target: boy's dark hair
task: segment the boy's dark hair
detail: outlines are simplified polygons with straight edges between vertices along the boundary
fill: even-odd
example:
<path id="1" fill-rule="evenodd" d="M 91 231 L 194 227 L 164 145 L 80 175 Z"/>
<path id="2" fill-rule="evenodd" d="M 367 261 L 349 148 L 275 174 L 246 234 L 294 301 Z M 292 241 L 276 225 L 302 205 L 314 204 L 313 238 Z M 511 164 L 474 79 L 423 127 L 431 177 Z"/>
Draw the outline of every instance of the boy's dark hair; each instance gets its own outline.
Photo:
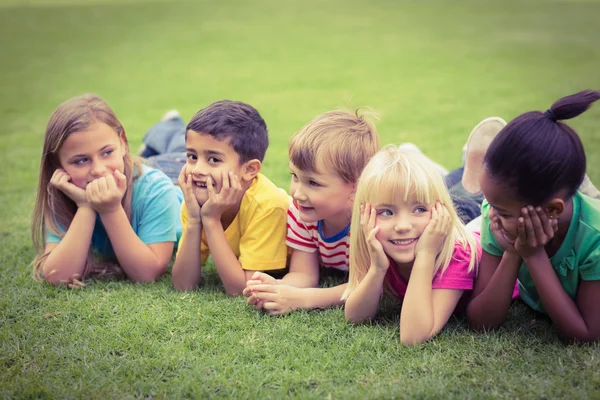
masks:
<path id="1" fill-rule="evenodd" d="M 574 118 L 588 109 L 592 103 L 600 98 L 600 92 L 587 90 L 559 99 L 546 112 L 533 111 L 522 114 L 506 125 L 492 142 L 485 155 L 484 162 L 487 172 L 493 177 L 513 188 L 518 199 L 533 205 L 540 205 L 549 200 L 561 190 L 566 190 L 565 198 L 572 197 L 583 181 L 586 169 L 586 158 L 582 142 L 576 132 L 567 125 L 558 121 Z"/>
<path id="2" fill-rule="evenodd" d="M 255 108 L 243 102 L 226 100 L 222 100 L 213 103 L 197 112 L 188 123 L 186 130 L 186 139 L 188 129 L 200 133 L 208 134 L 220 141 L 230 139 L 231 145 L 240 158 L 240 164 L 253 159 L 263 161 L 268 145 L 268 135 L 266 123 Z"/>

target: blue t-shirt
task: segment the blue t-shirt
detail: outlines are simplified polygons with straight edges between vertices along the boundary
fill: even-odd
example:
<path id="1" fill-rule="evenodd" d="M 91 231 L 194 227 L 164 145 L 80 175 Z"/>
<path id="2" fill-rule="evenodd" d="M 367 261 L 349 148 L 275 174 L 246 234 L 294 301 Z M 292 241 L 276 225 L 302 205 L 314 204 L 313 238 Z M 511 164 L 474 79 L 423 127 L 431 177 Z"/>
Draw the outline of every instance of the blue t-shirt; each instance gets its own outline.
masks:
<path id="1" fill-rule="evenodd" d="M 182 232 L 182 227 L 179 215 L 180 206 L 183 199 L 183 194 L 180 188 L 174 185 L 168 177 L 161 171 L 142 165 L 142 174 L 134 181 L 132 191 L 132 227 L 137 236 L 146 244 L 165 242 L 173 242 L 177 245 Z M 97 215 L 92 238 L 92 247 L 95 252 L 106 258 L 116 258 L 114 251 L 99 215 Z M 61 238 L 46 230 L 46 243 L 60 243 Z"/>

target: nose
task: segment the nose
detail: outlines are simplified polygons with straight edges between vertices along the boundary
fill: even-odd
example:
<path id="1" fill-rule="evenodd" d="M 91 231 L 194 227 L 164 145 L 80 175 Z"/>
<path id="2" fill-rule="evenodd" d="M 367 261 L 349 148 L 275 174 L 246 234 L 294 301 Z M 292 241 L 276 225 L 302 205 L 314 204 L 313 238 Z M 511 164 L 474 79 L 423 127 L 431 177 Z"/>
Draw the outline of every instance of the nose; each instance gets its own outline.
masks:
<path id="1" fill-rule="evenodd" d="M 399 216 L 396 220 L 394 224 L 394 230 L 397 232 L 402 232 L 409 231 L 412 227 L 412 225 L 409 219 L 405 218 L 406 217 Z"/>
<path id="2" fill-rule="evenodd" d="M 291 186 L 290 187 L 290 193 L 291 193 L 294 200 L 302 202 L 302 201 L 306 201 L 307 197 L 302 190 L 300 185 L 292 182 Z"/>
<path id="3" fill-rule="evenodd" d="M 94 160 L 92 163 L 92 167 L 90 172 L 92 176 L 97 177 L 102 177 L 106 175 L 107 169 L 103 162 L 100 160 Z"/>
<path id="4" fill-rule="evenodd" d="M 202 176 L 206 175 L 204 165 L 199 159 L 192 167 L 191 170 L 191 174 L 195 175 L 196 176 Z"/>

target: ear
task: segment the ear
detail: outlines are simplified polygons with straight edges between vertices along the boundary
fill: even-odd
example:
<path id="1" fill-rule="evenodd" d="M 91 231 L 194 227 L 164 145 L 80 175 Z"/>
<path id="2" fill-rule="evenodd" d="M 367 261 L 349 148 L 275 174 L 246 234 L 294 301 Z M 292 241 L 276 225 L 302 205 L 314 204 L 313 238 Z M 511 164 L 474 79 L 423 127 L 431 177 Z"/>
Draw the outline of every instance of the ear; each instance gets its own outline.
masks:
<path id="1" fill-rule="evenodd" d="M 352 191 L 351 191 L 349 200 L 351 203 L 352 204 L 354 203 L 356 194 L 357 183 L 356 182 L 352 184 Z"/>
<path id="2" fill-rule="evenodd" d="M 260 171 L 262 166 L 261 162 L 257 159 L 253 159 L 246 162 L 242 165 L 241 171 L 242 175 L 240 178 L 245 181 L 249 182 L 253 180 L 257 175 Z"/>
<path id="3" fill-rule="evenodd" d="M 558 219 L 560 215 L 564 212 L 565 208 L 564 200 L 560 198 L 555 198 L 545 203 L 543 207 L 547 214 L 549 218 L 554 219 Z"/>

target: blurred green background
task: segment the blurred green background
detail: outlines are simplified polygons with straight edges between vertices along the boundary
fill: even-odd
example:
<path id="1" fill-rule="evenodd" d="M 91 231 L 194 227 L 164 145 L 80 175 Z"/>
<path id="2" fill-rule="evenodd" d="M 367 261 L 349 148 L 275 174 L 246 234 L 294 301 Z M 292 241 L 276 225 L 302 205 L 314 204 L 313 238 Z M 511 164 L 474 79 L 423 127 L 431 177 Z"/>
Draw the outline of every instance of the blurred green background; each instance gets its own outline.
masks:
<path id="1" fill-rule="evenodd" d="M 599 397 L 600 393 L 598 346 L 564 346 L 546 320 L 517 304 L 511 311 L 512 322 L 496 333 L 478 336 L 467 331 L 463 320 L 454 320 L 440 337 L 415 349 L 398 345 L 398 306 L 393 304 L 377 324 L 355 328 L 345 323 L 341 309 L 269 318 L 246 307 L 243 299 L 226 298 L 213 268 L 199 291 L 187 294 L 173 292 L 168 274 L 158 284 L 141 286 L 125 282 L 99 282 L 77 292 L 36 283 L 29 277 L 33 254 L 29 232 L 45 124 L 58 103 L 85 92 L 97 92 L 109 102 L 125 126 L 133 150 L 137 148 L 145 131 L 168 110 L 177 108 L 185 119 L 217 99 L 241 100 L 256 106 L 268 124 L 271 142 L 262 172 L 288 190 L 287 143 L 290 136 L 318 113 L 341 107 L 370 106 L 381 115 L 377 123 L 382 143 L 414 142 L 429 156 L 449 168 L 458 167 L 465 138 L 479 120 L 495 114 L 508 120 L 525 111 L 546 109 L 558 98 L 586 88 L 600 89 L 600 3 L 596 1 L 252 1 L 51 1 L 0 1 L 0 239 L 0 397 L 170 398 L 175 397 L 411 397 Z M 569 122 L 580 134 L 588 154 L 588 172 L 594 182 L 600 182 L 600 106 Z"/>

